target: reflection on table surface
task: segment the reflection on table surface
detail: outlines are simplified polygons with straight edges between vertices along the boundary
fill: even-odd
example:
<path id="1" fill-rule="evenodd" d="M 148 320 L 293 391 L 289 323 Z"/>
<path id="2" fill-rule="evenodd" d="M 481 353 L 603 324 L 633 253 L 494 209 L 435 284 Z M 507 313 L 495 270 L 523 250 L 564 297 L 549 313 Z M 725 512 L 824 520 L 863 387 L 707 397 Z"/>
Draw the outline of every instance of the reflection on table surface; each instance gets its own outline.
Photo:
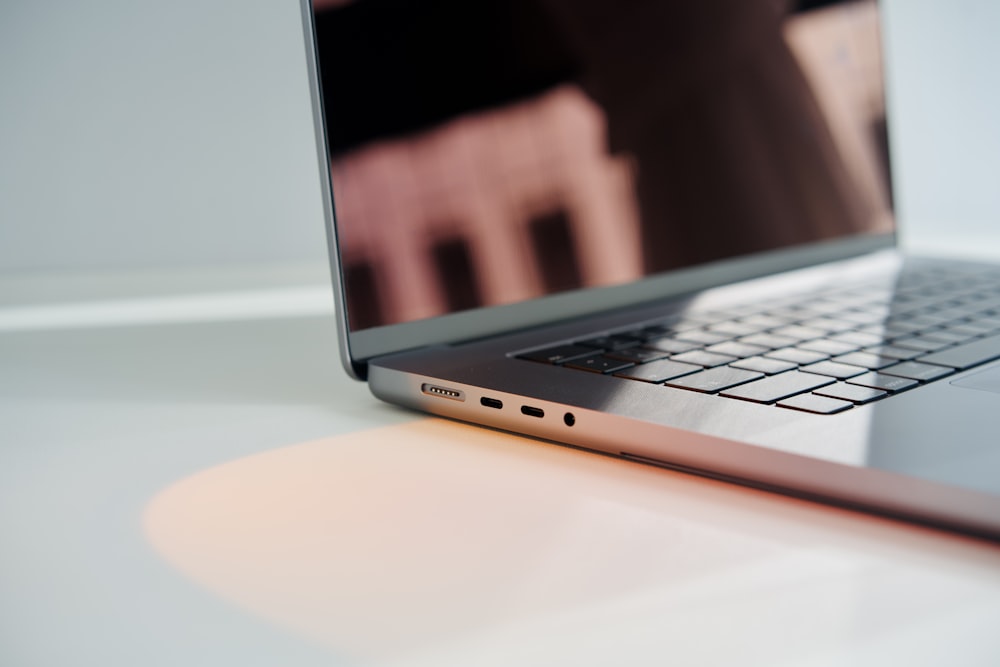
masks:
<path id="1" fill-rule="evenodd" d="M 881 652 L 905 642 L 907 656 L 967 636 L 967 623 L 1000 618 L 1000 552 L 992 545 L 917 527 L 644 466 L 447 421 L 428 419 L 290 446 L 224 464 L 179 481 L 155 497 L 145 511 L 145 533 L 158 552 L 183 573 L 237 605 L 307 638 L 363 661 L 421 664 L 549 664 L 551 655 L 566 664 L 601 664 L 603 660 L 639 662 L 669 655 L 718 663 L 765 655 L 769 664 L 847 656 L 873 661 Z M 962 571 L 943 566 L 956 557 L 964 562 Z"/>

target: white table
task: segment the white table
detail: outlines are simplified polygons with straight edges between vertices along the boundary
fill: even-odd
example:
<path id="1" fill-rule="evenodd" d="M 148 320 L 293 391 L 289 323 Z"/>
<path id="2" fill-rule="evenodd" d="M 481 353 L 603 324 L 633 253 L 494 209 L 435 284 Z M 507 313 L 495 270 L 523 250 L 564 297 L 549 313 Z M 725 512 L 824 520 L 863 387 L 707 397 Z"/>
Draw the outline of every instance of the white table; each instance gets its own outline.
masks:
<path id="1" fill-rule="evenodd" d="M 986 665 L 1000 662 L 1000 545 L 412 414 L 380 403 L 339 370 L 325 286 L 319 284 L 172 296 L 170 288 L 75 304 L 13 302 L 0 315 L 0 423 L 0 665 L 496 665 L 717 664 Z"/>

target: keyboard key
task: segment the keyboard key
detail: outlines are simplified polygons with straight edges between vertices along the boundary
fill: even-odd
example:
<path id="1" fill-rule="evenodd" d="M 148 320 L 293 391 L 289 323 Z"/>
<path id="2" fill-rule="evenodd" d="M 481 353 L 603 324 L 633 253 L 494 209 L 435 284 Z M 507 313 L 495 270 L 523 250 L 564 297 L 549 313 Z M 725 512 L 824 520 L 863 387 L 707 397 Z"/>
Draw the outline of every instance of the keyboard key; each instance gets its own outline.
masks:
<path id="1" fill-rule="evenodd" d="M 759 327 L 761 331 L 778 327 L 788 324 L 789 320 L 768 314 L 756 314 L 744 318 L 740 321 Z"/>
<path id="2" fill-rule="evenodd" d="M 827 332 L 821 329 L 797 325 L 790 325 L 775 329 L 769 333 L 775 335 L 786 336 L 801 341 L 806 341 L 811 340 L 825 336 Z"/>
<path id="3" fill-rule="evenodd" d="M 724 312 L 716 311 L 712 312 L 701 311 L 697 312 L 684 312 L 680 318 L 678 323 L 683 325 L 686 328 L 703 328 L 708 325 L 726 320 L 733 319 L 734 315 Z"/>
<path id="4" fill-rule="evenodd" d="M 819 317 L 800 322 L 801 326 L 819 329 L 826 332 L 833 333 L 837 333 L 847 331 L 856 328 L 857 324 L 854 322 L 827 317 Z"/>
<path id="5" fill-rule="evenodd" d="M 795 363 L 759 356 L 744 358 L 729 365 L 735 368 L 759 372 L 768 375 L 775 375 L 796 368 Z"/>
<path id="6" fill-rule="evenodd" d="M 844 354 L 857 350 L 859 346 L 851 343 L 826 339 L 820 339 L 801 343 L 797 347 L 805 350 L 818 352 L 833 356 Z"/>
<path id="7" fill-rule="evenodd" d="M 854 352 L 832 358 L 834 362 L 856 366 L 871 370 L 877 370 L 893 364 L 898 363 L 898 359 L 878 355 L 865 352 Z"/>
<path id="8" fill-rule="evenodd" d="M 712 332 L 702 329 L 692 329 L 694 330 L 685 331 L 678 333 L 675 338 L 682 341 L 698 343 L 705 345 L 710 345 L 729 340 L 733 337 L 726 335 Z"/>
<path id="9" fill-rule="evenodd" d="M 726 365 L 737 360 L 737 358 L 731 356 L 706 352 L 702 350 L 695 350 L 690 352 L 674 355 L 670 359 L 681 362 L 695 364 L 706 367 L 713 367 Z"/>
<path id="10" fill-rule="evenodd" d="M 830 336 L 829 339 L 832 340 L 860 346 L 870 346 L 882 343 L 882 338 L 869 332 L 855 331 L 848 331 Z"/>
<path id="11" fill-rule="evenodd" d="M 931 381 L 951 374 L 955 372 L 953 368 L 911 361 L 907 361 L 881 370 L 883 374 L 907 378 L 924 382 Z"/>
<path id="12" fill-rule="evenodd" d="M 599 373 L 610 373 L 624 369 L 634 364 L 614 359 L 601 355 L 595 355 L 593 356 L 571 361 L 564 364 L 566 367 Z"/>
<path id="13" fill-rule="evenodd" d="M 848 321 L 853 322 L 857 325 L 866 325 L 875 324 L 883 321 L 888 314 L 883 310 L 873 310 L 869 311 L 850 311 L 839 314 L 839 318 Z"/>
<path id="14" fill-rule="evenodd" d="M 875 345 L 877 346 L 867 347 L 862 351 L 879 356 L 900 360 L 908 360 L 913 359 L 921 355 L 920 351 L 889 345 Z"/>
<path id="15" fill-rule="evenodd" d="M 667 381 L 668 386 L 708 393 L 713 393 L 763 377 L 761 373 L 726 367 L 719 367 Z"/>
<path id="16" fill-rule="evenodd" d="M 941 365 L 962 370 L 993 359 L 1000 358 L 1000 335 L 994 335 L 989 337 L 979 339 L 919 358 L 921 362 Z"/>
<path id="17" fill-rule="evenodd" d="M 866 372 L 866 368 L 828 361 L 824 361 L 801 367 L 802 372 L 814 373 L 839 379 L 844 379 L 856 376 Z"/>
<path id="18" fill-rule="evenodd" d="M 962 319 L 962 317 L 953 317 L 945 315 L 940 315 L 941 311 L 935 311 L 935 314 L 926 314 L 916 315 L 908 317 L 908 322 L 919 326 L 925 329 L 933 329 L 953 323 L 957 319 Z"/>
<path id="19" fill-rule="evenodd" d="M 775 317 L 786 319 L 786 324 L 795 322 L 818 315 L 801 307 L 791 303 L 790 305 L 769 309 L 768 314 Z"/>
<path id="20" fill-rule="evenodd" d="M 560 364 L 570 360 L 581 358 L 594 354 L 593 348 L 577 345 L 562 345 L 522 354 L 518 358 L 530 360 L 545 363 L 556 364 Z"/>
<path id="21" fill-rule="evenodd" d="M 700 344 L 682 341 L 669 337 L 663 337 L 650 340 L 645 343 L 644 347 L 671 353 L 682 353 L 701 348 Z"/>
<path id="22" fill-rule="evenodd" d="M 811 298 L 805 308 L 812 312 L 821 314 L 825 317 L 831 317 L 837 314 L 838 316 L 841 311 L 845 309 L 846 305 L 844 301 L 831 298 L 827 295 L 818 297 Z"/>
<path id="23" fill-rule="evenodd" d="M 723 354 L 739 358 L 749 357 L 759 355 L 767 351 L 767 348 L 747 344 L 733 341 L 728 341 L 707 347 L 706 351 L 719 354 Z"/>
<path id="24" fill-rule="evenodd" d="M 724 391 L 721 395 L 763 403 L 771 403 L 833 383 L 834 379 L 830 377 L 796 371 L 790 371 L 786 373 L 767 377 Z"/>
<path id="25" fill-rule="evenodd" d="M 738 321 L 729 321 L 711 325 L 708 329 L 715 333 L 724 335 L 730 338 L 754 334 L 763 330 L 764 328 L 750 323 Z"/>
<path id="26" fill-rule="evenodd" d="M 990 325 L 977 322 L 964 322 L 947 327 L 945 330 L 954 332 L 967 334 L 971 336 L 982 336 L 995 333 L 996 330 Z"/>
<path id="27" fill-rule="evenodd" d="M 642 339 L 633 336 L 622 334 L 613 334 L 615 335 L 602 336 L 576 342 L 579 345 L 609 350 L 617 350 L 635 346 L 643 342 Z"/>
<path id="28" fill-rule="evenodd" d="M 818 414 L 833 414 L 845 411 L 853 407 L 853 403 L 847 401 L 811 394 L 801 394 L 785 400 L 778 402 L 777 406 Z"/>
<path id="29" fill-rule="evenodd" d="M 669 334 L 673 334 L 676 330 L 671 326 L 664 324 L 657 324 L 644 327 L 635 335 L 647 340 L 663 337 Z"/>
<path id="30" fill-rule="evenodd" d="M 694 329 L 703 329 L 706 325 L 718 320 L 703 314 L 694 314 L 690 313 L 674 322 L 671 326 L 674 332 L 681 332 Z"/>
<path id="31" fill-rule="evenodd" d="M 884 327 L 885 335 L 891 338 L 899 338 L 911 336 L 925 329 L 924 325 L 919 324 L 905 320 L 896 319 L 886 320 Z"/>
<path id="32" fill-rule="evenodd" d="M 813 363 L 827 359 L 830 355 L 823 353 L 799 349 L 799 348 L 790 347 L 776 350 L 767 353 L 763 356 L 802 365 Z"/>
<path id="33" fill-rule="evenodd" d="M 793 338 L 785 336 L 779 336 L 767 333 L 760 333 L 742 337 L 738 341 L 748 344 L 755 345 L 769 349 L 775 349 L 793 346 L 799 341 Z"/>
<path id="34" fill-rule="evenodd" d="M 863 375 L 851 378 L 846 381 L 848 384 L 884 390 L 893 393 L 897 393 L 919 385 L 916 380 L 881 374 L 883 373 L 871 372 Z"/>
<path id="35" fill-rule="evenodd" d="M 616 372 L 615 376 L 631 379 L 654 383 L 658 383 L 693 373 L 703 371 L 703 367 L 669 360 L 658 360 Z"/>
<path id="36" fill-rule="evenodd" d="M 946 343 L 919 336 L 900 338 L 893 341 L 894 346 L 909 348 L 923 352 L 935 352 L 943 349 L 949 347 L 952 343 Z"/>
<path id="37" fill-rule="evenodd" d="M 887 396 L 888 392 L 884 390 L 838 382 L 838 383 L 817 389 L 813 393 L 823 396 L 849 401 L 859 405 L 871 402 Z"/>
<path id="38" fill-rule="evenodd" d="M 611 358 L 636 363 L 643 363 L 663 358 L 667 356 L 667 352 L 646 348 L 633 347 L 629 348 L 607 352 L 605 355 Z"/>
<path id="39" fill-rule="evenodd" d="M 957 305 L 932 311 L 932 314 L 924 315 L 919 318 L 918 322 L 928 324 L 933 323 L 938 326 L 946 326 L 954 323 L 974 316 L 977 309 L 967 306 Z"/>

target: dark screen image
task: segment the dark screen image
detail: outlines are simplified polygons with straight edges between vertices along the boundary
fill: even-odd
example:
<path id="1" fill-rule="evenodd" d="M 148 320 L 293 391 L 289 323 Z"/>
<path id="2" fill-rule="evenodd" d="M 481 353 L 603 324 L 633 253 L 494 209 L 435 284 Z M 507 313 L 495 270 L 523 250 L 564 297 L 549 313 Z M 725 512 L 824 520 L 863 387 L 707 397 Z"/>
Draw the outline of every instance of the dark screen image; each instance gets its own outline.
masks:
<path id="1" fill-rule="evenodd" d="M 419 319 L 481 306 L 507 304 L 564 290 L 613 285 L 697 264 L 858 234 L 892 231 L 878 11 L 874 0 L 798 3 L 779 0 L 618 0 L 316 0 L 316 31 L 337 224 L 352 330 Z"/>

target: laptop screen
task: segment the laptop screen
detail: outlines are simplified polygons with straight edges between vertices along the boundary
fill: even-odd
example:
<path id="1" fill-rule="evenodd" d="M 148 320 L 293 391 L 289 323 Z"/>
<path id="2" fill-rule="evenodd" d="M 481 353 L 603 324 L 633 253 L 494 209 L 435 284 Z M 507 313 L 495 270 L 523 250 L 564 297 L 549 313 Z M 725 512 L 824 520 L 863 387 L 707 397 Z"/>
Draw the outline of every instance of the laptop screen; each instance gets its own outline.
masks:
<path id="1" fill-rule="evenodd" d="M 805 2 L 778 0 L 646 1 L 640 0 L 314 0 L 315 34 L 330 156 L 337 236 L 351 332 L 587 288 L 612 286 L 703 264 L 859 235 L 884 234 L 893 231 L 878 12 L 875 1 Z"/>

